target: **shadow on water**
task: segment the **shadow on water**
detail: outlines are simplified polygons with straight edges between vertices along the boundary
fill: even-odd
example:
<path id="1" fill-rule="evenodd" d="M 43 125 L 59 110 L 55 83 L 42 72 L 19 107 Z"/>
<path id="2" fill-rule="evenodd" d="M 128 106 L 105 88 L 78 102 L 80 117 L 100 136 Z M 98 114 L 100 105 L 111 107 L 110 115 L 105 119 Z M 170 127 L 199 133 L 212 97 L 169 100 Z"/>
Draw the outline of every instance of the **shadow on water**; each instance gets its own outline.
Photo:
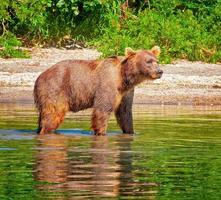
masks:
<path id="1" fill-rule="evenodd" d="M 71 199 L 155 199 L 166 200 L 175 199 L 196 200 L 221 199 L 221 108 L 167 107 L 138 107 L 134 109 L 134 124 L 137 134 L 133 136 L 121 134 L 115 121 L 111 118 L 109 125 L 109 132 L 107 136 L 99 137 L 93 136 L 89 130 L 90 125 L 89 120 L 90 113 L 68 114 L 62 127 L 54 134 L 39 136 L 35 134 L 37 117 L 33 107 L 14 105 L 0 105 L 0 200 L 14 199 L 18 200 Z"/>

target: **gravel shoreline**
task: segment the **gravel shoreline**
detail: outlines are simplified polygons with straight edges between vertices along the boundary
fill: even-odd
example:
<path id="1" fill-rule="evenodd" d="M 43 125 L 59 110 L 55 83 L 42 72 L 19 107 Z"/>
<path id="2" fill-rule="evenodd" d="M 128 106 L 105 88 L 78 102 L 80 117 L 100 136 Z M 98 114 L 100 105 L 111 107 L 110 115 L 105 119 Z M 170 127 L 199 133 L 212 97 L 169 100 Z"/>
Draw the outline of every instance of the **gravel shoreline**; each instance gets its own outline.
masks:
<path id="1" fill-rule="evenodd" d="M 165 71 L 161 79 L 149 82 L 146 82 L 138 86 L 135 91 L 135 97 L 134 102 L 135 104 L 174 105 L 221 105 L 221 64 L 210 64 L 199 62 L 191 62 L 183 60 L 167 65 L 161 65 L 161 68 Z M 30 59 L 0 59 L 0 102 L 29 103 L 33 104 L 33 99 L 32 92 L 34 83 L 39 74 L 54 64 L 62 60 L 71 59 L 97 59 L 101 54 L 95 50 L 89 49 L 83 49 L 69 50 L 52 48 L 46 49 L 33 48 L 29 50 L 32 56 Z"/>

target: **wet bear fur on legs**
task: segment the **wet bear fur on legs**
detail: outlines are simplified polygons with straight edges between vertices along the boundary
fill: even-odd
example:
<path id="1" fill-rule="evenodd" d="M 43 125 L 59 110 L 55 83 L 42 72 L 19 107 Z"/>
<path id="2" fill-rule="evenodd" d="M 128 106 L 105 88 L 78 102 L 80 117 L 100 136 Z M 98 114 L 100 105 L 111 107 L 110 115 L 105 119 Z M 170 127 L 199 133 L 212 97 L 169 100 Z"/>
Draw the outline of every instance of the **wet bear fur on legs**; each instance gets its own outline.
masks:
<path id="1" fill-rule="evenodd" d="M 69 111 L 77 112 L 89 108 L 93 108 L 92 119 L 92 129 L 96 135 L 105 135 L 108 121 L 111 112 L 115 112 L 116 120 L 124 133 L 134 134 L 132 114 L 132 107 L 134 92 L 134 87 L 145 80 L 151 80 L 160 78 L 163 72 L 159 67 L 157 61 L 157 56 L 159 55 L 160 51 L 159 47 L 154 46 L 151 50 L 141 50 L 135 51 L 129 48 L 125 49 L 125 56 L 121 57 L 115 56 L 107 58 L 103 60 L 94 60 L 90 61 L 82 60 L 68 60 L 60 62 L 56 64 L 41 74 L 36 80 L 34 88 L 34 98 L 36 106 L 39 112 L 38 129 L 38 134 L 44 134 L 57 129 L 64 119 L 66 112 Z"/>

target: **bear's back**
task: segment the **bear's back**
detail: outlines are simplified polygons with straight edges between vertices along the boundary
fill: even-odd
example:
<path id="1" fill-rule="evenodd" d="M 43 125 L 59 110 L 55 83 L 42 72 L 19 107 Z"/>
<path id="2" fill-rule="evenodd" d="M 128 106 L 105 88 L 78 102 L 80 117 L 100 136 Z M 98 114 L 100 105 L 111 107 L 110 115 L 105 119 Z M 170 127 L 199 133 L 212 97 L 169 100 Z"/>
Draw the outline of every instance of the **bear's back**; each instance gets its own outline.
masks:
<path id="1" fill-rule="evenodd" d="M 34 92 L 34 97 L 36 102 L 40 100 L 45 101 L 45 99 L 49 99 L 54 102 L 60 96 L 66 96 L 70 106 L 74 105 L 77 110 L 83 107 L 87 107 L 91 100 L 95 90 L 96 82 L 96 78 L 93 77 L 93 72 L 97 66 L 100 61 L 94 60 L 66 60 L 58 63 L 54 65 L 41 74 L 38 78 L 35 83 Z"/>

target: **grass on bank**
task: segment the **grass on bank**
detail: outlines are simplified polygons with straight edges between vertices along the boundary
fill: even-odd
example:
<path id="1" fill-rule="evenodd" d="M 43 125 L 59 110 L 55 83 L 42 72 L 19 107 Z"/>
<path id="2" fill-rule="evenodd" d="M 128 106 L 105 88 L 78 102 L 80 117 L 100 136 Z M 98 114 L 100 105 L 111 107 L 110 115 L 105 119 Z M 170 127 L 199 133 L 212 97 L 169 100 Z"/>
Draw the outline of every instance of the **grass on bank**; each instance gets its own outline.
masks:
<path id="1" fill-rule="evenodd" d="M 169 63 L 176 59 L 187 59 L 192 61 L 199 60 L 212 63 L 221 62 L 221 0 L 206 1 L 204 0 L 198 1 L 191 0 L 187 1 L 181 0 L 166 1 L 168 0 L 134 1 L 128 1 L 132 3 L 126 11 L 126 15 L 122 16 L 121 6 L 125 1 L 108 0 L 102 1 L 96 0 L 92 2 L 88 0 L 84 1 L 78 0 L 67 1 L 61 0 L 56 1 L 42 0 L 30 7 L 31 0 L 27 0 L 26 2 L 18 4 L 12 4 L 8 5 L 13 11 L 11 15 L 4 18 L 5 14 L 1 16 L 0 11 L 0 21 L 4 19 L 3 24 L 6 29 L 0 37 L 0 57 L 28 57 L 27 53 L 19 50 L 16 46 L 26 45 L 30 46 L 38 44 L 42 46 L 59 45 L 67 36 L 90 47 L 96 48 L 103 53 L 103 57 L 115 54 L 122 55 L 126 46 L 136 49 L 148 49 L 155 45 L 161 46 L 162 51 L 160 63 Z M 142 2 L 142 4 L 134 4 L 137 2 Z"/>

